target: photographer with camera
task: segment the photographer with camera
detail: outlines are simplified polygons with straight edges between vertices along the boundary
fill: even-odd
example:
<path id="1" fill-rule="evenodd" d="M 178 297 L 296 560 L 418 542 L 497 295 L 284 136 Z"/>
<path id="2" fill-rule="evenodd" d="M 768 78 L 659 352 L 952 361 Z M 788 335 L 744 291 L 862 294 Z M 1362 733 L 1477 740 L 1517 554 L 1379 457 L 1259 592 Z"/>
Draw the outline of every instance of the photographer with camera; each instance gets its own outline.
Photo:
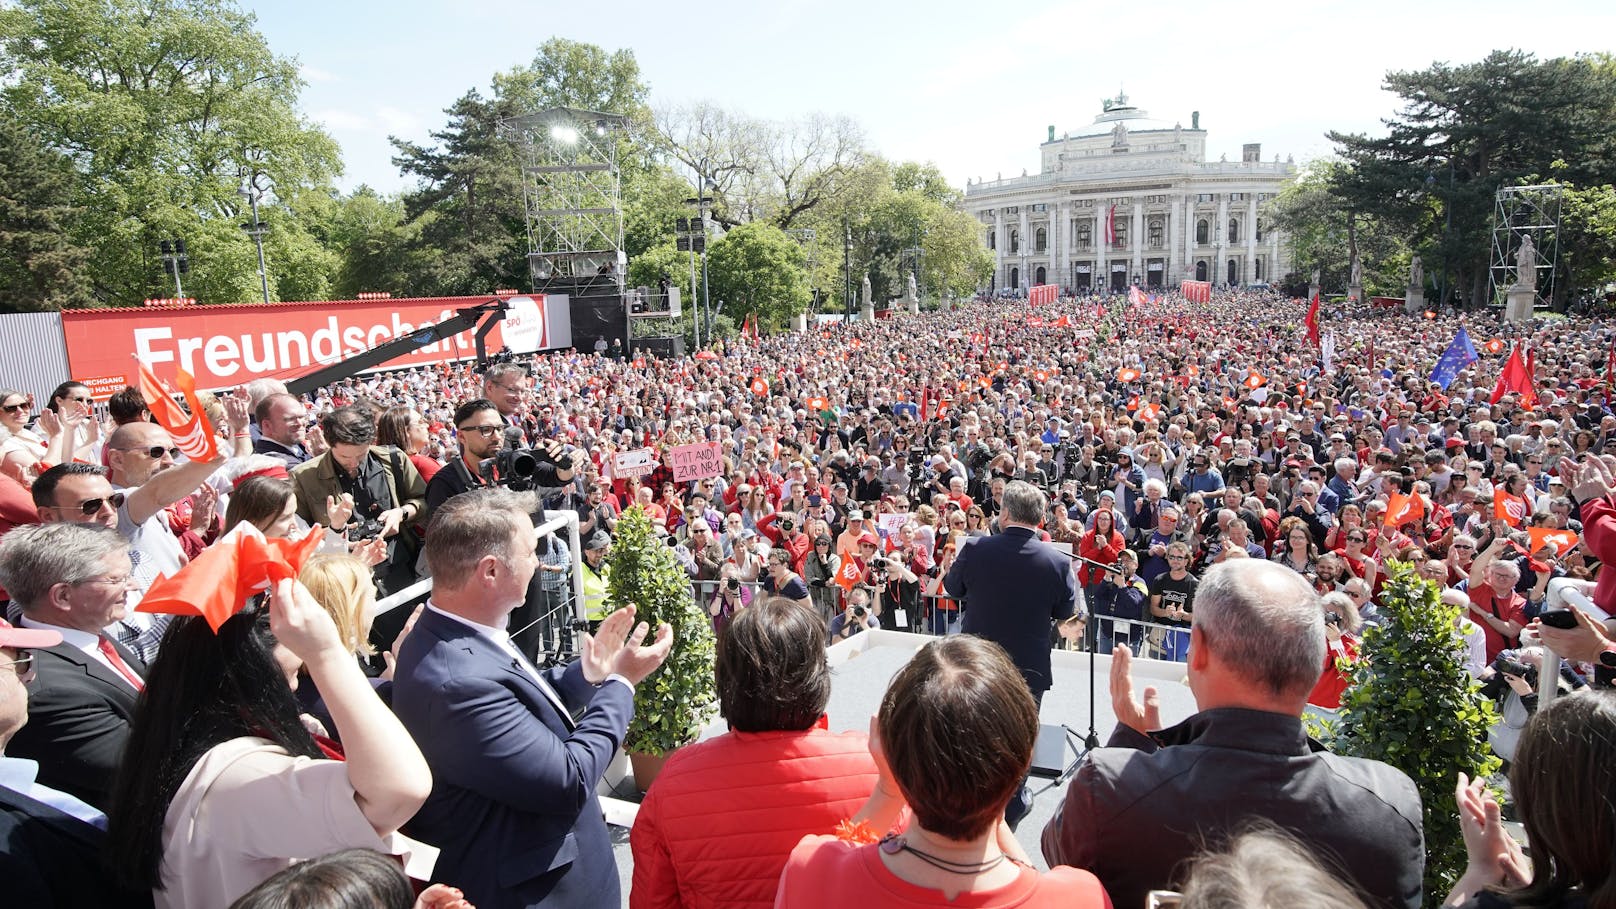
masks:
<path id="1" fill-rule="evenodd" d="M 1357 659 L 1360 640 L 1358 636 L 1362 626 L 1361 616 L 1353 597 L 1344 592 L 1330 592 L 1319 599 L 1325 618 L 1326 650 L 1321 675 L 1308 699 L 1309 705 L 1333 711 L 1339 709 L 1342 696 L 1349 682 L 1350 665 Z"/>
<path id="2" fill-rule="evenodd" d="M 707 609 L 712 621 L 714 634 L 720 633 L 735 613 L 747 607 L 752 601 L 754 591 L 743 583 L 733 562 L 722 566 L 720 578 L 708 601 Z"/>
<path id="3" fill-rule="evenodd" d="M 434 508 L 456 495 L 474 489 L 498 485 L 538 490 L 541 496 L 560 489 L 573 480 L 576 461 L 582 456 L 580 452 L 565 454 L 559 442 L 549 441 L 534 449 L 506 447 L 507 426 L 494 402 L 487 399 L 475 399 L 460 405 L 452 416 L 461 451 L 426 485 L 426 502 L 429 508 Z"/>
<path id="4" fill-rule="evenodd" d="M 764 593 L 783 598 L 803 607 L 811 607 L 808 584 L 791 569 L 791 555 L 785 549 L 776 548 L 770 550 L 766 558 L 767 573 L 761 578 L 760 586 Z"/>
<path id="5" fill-rule="evenodd" d="M 870 589 L 861 584 L 850 591 L 844 611 L 836 615 L 830 622 L 828 633 L 830 645 L 847 639 L 863 631 L 879 628 L 879 623 L 870 606 Z"/>

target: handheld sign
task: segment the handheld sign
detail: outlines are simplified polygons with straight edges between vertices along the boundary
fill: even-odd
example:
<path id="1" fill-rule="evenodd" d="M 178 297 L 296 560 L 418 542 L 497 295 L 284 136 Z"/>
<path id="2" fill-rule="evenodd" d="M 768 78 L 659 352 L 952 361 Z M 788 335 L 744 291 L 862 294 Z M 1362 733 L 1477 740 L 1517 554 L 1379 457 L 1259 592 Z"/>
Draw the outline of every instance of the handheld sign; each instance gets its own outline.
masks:
<path id="1" fill-rule="evenodd" d="M 708 478 L 717 476 L 722 472 L 723 462 L 720 445 L 716 441 L 678 446 L 669 451 L 669 464 L 673 471 L 675 483 Z"/>

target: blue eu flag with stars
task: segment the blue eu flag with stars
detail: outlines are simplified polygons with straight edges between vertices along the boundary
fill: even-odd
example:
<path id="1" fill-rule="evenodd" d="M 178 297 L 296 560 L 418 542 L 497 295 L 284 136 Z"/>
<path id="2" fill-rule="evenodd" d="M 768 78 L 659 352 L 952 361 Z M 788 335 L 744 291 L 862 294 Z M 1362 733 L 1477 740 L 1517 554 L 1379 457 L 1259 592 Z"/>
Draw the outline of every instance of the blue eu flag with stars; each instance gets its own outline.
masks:
<path id="1" fill-rule="evenodd" d="M 1444 392 L 1460 371 L 1472 363 L 1478 360 L 1478 356 L 1465 328 L 1461 327 L 1453 340 L 1438 361 L 1429 378 L 1430 382 L 1437 383 Z"/>

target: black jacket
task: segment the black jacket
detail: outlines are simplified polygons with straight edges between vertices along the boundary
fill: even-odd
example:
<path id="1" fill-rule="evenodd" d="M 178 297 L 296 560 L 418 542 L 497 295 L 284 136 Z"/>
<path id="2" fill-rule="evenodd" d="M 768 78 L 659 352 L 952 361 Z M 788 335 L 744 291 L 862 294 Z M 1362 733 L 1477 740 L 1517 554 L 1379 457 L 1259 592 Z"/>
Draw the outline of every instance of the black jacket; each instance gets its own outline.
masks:
<path id="1" fill-rule="evenodd" d="M 102 859 L 105 833 L 88 823 L 5 787 L 0 787 L 0 880 L 4 881 L 6 906 L 24 907 L 95 907 L 99 909 L 148 908 L 153 904 L 150 891 L 129 892 L 116 885 L 112 874 Z"/>
<path id="2" fill-rule="evenodd" d="M 1092 751 L 1070 785 L 1065 802 L 1043 831 L 1042 850 L 1049 865 L 1065 864 L 1089 870 L 1099 878 L 1116 906 L 1142 906 L 1150 889 L 1180 889 L 1185 862 L 1205 848 L 1216 847 L 1246 820 L 1265 819 L 1299 838 L 1314 856 L 1365 894 L 1372 906 L 1420 909 L 1424 857 L 1421 806 L 1418 791 L 1406 774 L 1378 761 L 1336 756 L 1306 737 L 1300 718 L 1255 710 L 1224 708 L 1204 711 L 1178 725 L 1146 736 L 1119 723 L 1107 747 Z"/>
<path id="3" fill-rule="evenodd" d="M 1072 617 L 1078 593 L 1070 558 L 1023 527 L 1011 527 L 993 536 L 967 539 L 943 581 L 948 594 L 962 603 L 962 632 L 978 635 L 1003 646 L 1036 695 L 1051 687 L 1050 621 Z"/>

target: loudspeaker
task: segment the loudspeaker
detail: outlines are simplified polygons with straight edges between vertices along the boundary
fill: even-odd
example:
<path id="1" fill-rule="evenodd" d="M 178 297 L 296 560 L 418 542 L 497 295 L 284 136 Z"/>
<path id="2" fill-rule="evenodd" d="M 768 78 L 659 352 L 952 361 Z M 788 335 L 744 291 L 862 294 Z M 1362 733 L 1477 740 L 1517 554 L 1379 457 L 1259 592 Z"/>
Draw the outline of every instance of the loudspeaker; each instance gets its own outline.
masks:
<path id="1" fill-rule="evenodd" d="M 1041 724 L 1034 750 L 1029 775 L 1038 777 L 1057 778 L 1064 773 L 1076 757 L 1076 753 L 1072 750 L 1065 728 L 1058 724 Z"/>

